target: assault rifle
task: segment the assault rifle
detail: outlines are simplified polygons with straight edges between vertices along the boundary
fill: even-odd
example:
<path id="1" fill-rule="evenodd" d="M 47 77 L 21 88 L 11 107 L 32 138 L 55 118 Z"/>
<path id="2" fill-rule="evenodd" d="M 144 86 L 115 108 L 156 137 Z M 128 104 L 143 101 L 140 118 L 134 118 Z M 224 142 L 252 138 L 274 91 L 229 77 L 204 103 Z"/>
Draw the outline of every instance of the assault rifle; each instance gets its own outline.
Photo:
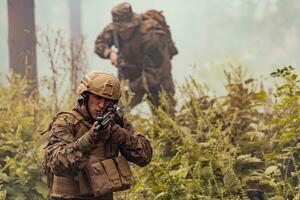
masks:
<path id="1" fill-rule="evenodd" d="M 123 56 L 121 52 L 121 48 L 117 32 L 116 30 L 113 30 L 112 35 L 113 33 L 113 42 L 114 46 L 116 49 L 116 51 L 118 55 L 118 60 L 117 64 L 118 72 L 118 78 L 121 80 L 125 80 L 126 78 L 124 72 L 124 68 L 126 67 L 126 63 Z"/>
<path id="2" fill-rule="evenodd" d="M 99 114 L 96 119 L 97 123 L 98 123 L 95 128 L 96 131 L 102 129 L 106 128 L 109 124 L 113 123 L 114 124 L 118 124 L 121 126 L 123 126 L 123 118 L 124 114 L 121 108 L 115 105 L 111 107 L 108 107 L 106 112 L 102 115 L 103 114 Z"/>

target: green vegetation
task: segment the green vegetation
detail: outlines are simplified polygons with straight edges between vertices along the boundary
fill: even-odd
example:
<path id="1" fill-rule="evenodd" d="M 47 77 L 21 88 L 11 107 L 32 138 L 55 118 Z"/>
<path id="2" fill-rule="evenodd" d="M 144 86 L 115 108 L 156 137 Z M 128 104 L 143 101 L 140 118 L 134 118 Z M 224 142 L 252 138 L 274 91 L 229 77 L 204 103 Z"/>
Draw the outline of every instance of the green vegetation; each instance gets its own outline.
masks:
<path id="1" fill-rule="evenodd" d="M 152 163 L 145 168 L 136 170 L 139 181 L 135 188 L 127 194 L 128 199 L 261 199 L 299 199 L 299 160 L 298 141 L 300 125 L 299 80 L 291 67 L 286 67 L 271 74 L 281 81 L 273 95 L 264 90 L 262 84 L 253 79 L 246 78 L 241 68 L 237 68 L 230 73 L 225 72 L 227 79 L 227 96 L 211 98 L 199 83 L 191 77 L 180 89 L 180 94 L 184 99 L 184 103 L 174 119 L 158 108 L 154 116 L 147 120 L 134 117 L 136 124 L 141 124 L 141 132 L 148 133 L 154 147 L 154 158 Z"/>
<path id="2" fill-rule="evenodd" d="M 11 75 L 8 80 L 8 85 L 0 85 L 0 103 L 1 107 L 0 122 L 0 199 L 42 199 L 43 195 L 47 195 L 46 188 L 41 175 L 41 164 L 42 154 L 36 151 L 35 142 L 39 136 L 37 132 L 50 118 L 45 100 L 37 95 L 28 95 L 27 91 L 30 87 L 27 81 L 23 80 L 16 76 Z"/>
<path id="3" fill-rule="evenodd" d="M 197 80 L 190 78 L 178 90 L 182 103 L 174 117 L 158 108 L 151 116 L 128 115 L 135 125 L 137 130 L 145 134 L 151 139 L 154 150 L 154 156 L 152 162 L 144 168 L 133 167 L 137 183 L 133 189 L 116 195 L 117 199 L 155 199 L 159 200 L 176 199 L 287 199 L 300 199 L 300 147 L 298 143 L 300 130 L 300 81 L 292 67 L 286 67 L 271 74 L 279 82 L 273 94 L 267 92 L 257 80 L 245 77 L 241 68 L 237 68 L 230 72 L 225 72 L 227 79 L 227 95 L 220 97 L 211 97 L 205 89 Z M 14 200 L 31 199 L 45 199 L 47 195 L 47 189 L 42 172 L 41 164 L 43 153 L 42 147 L 38 147 L 37 142 L 41 132 L 46 129 L 54 114 L 53 102 L 60 98 L 51 96 L 45 97 L 40 94 L 34 93 L 28 94 L 29 83 L 11 74 L 8 79 L 8 84 L 0 84 L 0 199 Z M 59 110 L 69 110 L 74 102 L 74 96 L 66 95 L 59 103 Z M 166 97 L 162 95 L 164 106 L 169 106 Z M 51 92 L 51 82 L 44 81 L 47 87 Z"/>

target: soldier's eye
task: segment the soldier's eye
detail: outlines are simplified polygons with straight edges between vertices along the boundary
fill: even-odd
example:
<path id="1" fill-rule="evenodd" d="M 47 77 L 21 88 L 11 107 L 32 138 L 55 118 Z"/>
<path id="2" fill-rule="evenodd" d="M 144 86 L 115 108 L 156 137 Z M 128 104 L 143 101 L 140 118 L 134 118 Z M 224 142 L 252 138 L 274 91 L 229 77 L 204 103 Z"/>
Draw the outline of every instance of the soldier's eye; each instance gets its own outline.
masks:
<path id="1" fill-rule="evenodd" d="M 97 101 L 98 100 L 102 100 L 102 97 L 98 96 L 96 96 Z"/>
<path id="2" fill-rule="evenodd" d="M 102 100 L 104 98 L 102 97 L 97 95 L 93 95 L 96 100 Z"/>

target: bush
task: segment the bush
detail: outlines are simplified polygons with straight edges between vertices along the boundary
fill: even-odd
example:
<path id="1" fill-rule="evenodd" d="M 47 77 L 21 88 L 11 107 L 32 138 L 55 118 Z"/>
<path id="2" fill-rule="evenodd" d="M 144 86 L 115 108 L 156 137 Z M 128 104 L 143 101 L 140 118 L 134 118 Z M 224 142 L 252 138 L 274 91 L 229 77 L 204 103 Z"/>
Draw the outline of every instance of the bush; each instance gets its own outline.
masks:
<path id="1" fill-rule="evenodd" d="M 0 191 L 1 199 L 16 199 L 20 200 L 25 199 L 45 199 L 47 195 L 48 191 L 41 173 L 41 163 L 42 155 L 36 144 L 36 142 L 42 129 L 49 120 L 50 118 L 47 105 L 45 104 L 45 100 L 35 92 L 29 93 L 30 83 L 23 79 L 12 74 L 8 79 L 8 85 L 0 85 L 0 104 L 2 108 L 0 118 Z"/>
<path id="2" fill-rule="evenodd" d="M 136 177 L 141 177 L 136 187 L 127 195 L 128 199 L 266 199 L 299 199 L 298 145 L 299 129 L 299 80 L 291 67 L 286 67 L 275 72 L 271 75 L 281 78 L 284 82 L 278 85 L 275 94 L 275 99 L 263 89 L 263 85 L 256 80 L 242 77 L 242 69 L 238 68 L 229 73 L 225 72 L 228 82 L 226 86 L 227 90 L 227 96 L 211 98 L 200 84 L 192 78 L 188 79 L 185 84 L 180 90 L 184 103 L 174 119 L 160 109 L 156 111 L 154 119 L 138 120 L 142 127 L 141 132 L 149 133 L 155 150 L 153 162 L 145 168 L 138 171 Z M 152 121 L 156 123 L 148 123 Z"/>
<path id="3" fill-rule="evenodd" d="M 182 105 L 175 115 L 169 114 L 158 108 L 150 116 L 128 115 L 138 130 L 150 138 L 154 151 L 154 156 L 152 162 L 144 168 L 133 167 L 134 174 L 138 182 L 132 190 L 116 194 L 117 199 L 221 199 L 299 199 L 299 166 L 300 158 L 298 141 L 300 129 L 299 80 L 292 67 L 286 67 L 271 74 L 283 82 L 277 85 L 273 96 L 267 93 L 261 84 L 255 79 L 243 77 L 242 69 L 238 68 L 230 72 L 225 72 L 227 79 L 227 94 L 222 97 L 210 97 L 207 90 L 193 78 L 189 78 L 179 90 L 182 97 Z M 15 76 L 9 76 L 8 84 L 0 86 L 0 199 L 46 199 L 48 191 L 41 170 L 42 148 L 37 146 L 37 141 L 40 137 L 40 133 L 46 129 L 54 114 L 53 97 L 44 97 L 37 93 L 28 93 L 30 85 L 27 81 Z M 63 102 L 59 102 L 60 110 L 69 110 L 74 101 L 72 95 L 67 95 Z M 169 106 L 167 99 L 162 93 L 162 102 L 165 108 Z"/>

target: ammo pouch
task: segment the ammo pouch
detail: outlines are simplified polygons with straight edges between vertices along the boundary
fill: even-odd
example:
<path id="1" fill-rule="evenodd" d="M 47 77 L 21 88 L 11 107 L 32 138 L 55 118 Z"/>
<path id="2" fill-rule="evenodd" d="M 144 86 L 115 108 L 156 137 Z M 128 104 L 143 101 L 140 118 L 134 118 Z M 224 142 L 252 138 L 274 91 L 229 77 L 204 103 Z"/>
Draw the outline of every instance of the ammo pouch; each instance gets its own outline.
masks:
<path id="1" fill-rule="evenodd" d="M 119 157 L 98 161 L 88 164 L 85 168 L 86 173 L 88 177 L 93 193 L 95 197 L 116 191 L 124 190 L 130 188 L 134 184 L 134 180 L 128 163 L 126 159 L 122 156 Z"/>
<path id="2" fill-rule="evenodd" d="M 53 180 L 53 184 L 51 194 L 52 192 L 51 196 L 58 197 L 68 196 L 73 197 L 80 196 L 80 188 L 78 182 L 75 181 L 73 177 L 67 177 L 55 176 L 54 174 Z"/>

